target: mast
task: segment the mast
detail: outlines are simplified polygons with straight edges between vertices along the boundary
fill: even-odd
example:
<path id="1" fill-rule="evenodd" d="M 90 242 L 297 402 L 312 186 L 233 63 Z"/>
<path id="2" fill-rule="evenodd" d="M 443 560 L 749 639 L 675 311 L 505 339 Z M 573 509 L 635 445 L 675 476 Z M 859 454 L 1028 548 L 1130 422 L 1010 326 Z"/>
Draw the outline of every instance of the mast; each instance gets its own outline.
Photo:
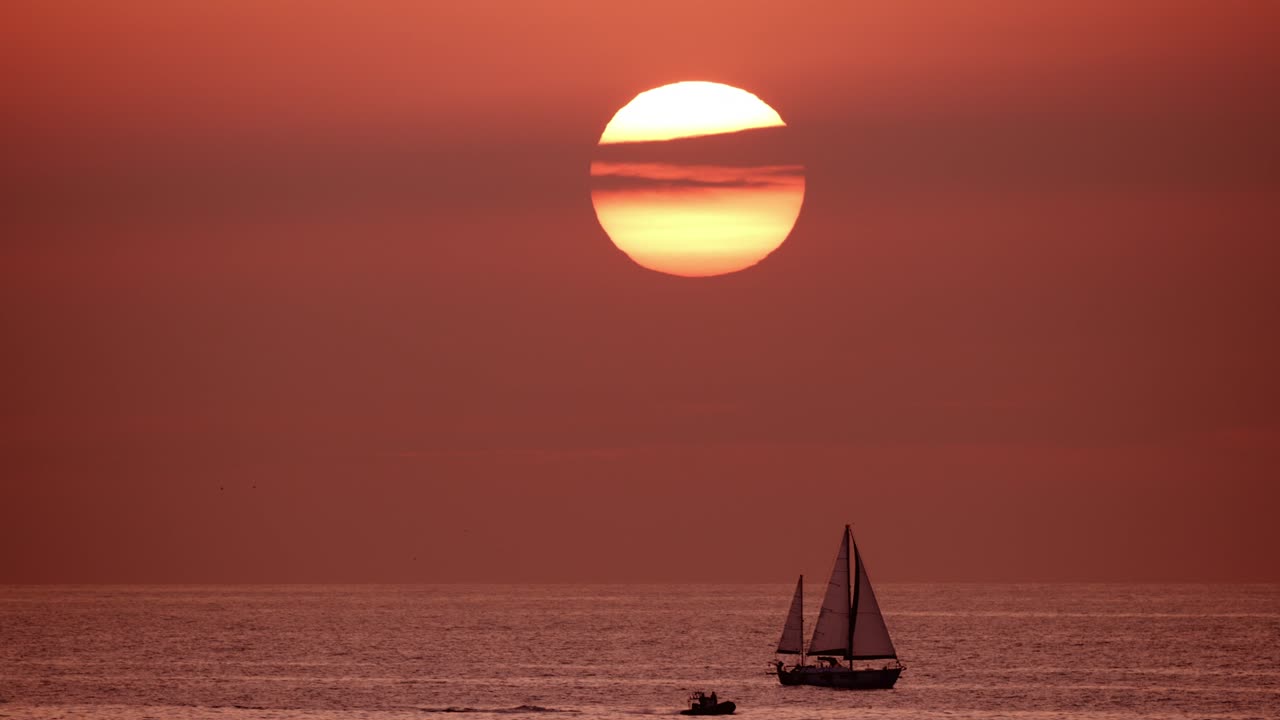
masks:
<path id="1" fill-rule="evenodd" d="M 858 598 L 861 570 L 860 556 L 857 549 L 856 543 L 853 538 L 850 524 L 845 526 L 848 537 L 848 541 L 853 551 L 852 570 L 850 574 L 850 592 L 849 605 L 850 611 L 848 629 L 848 655 L 851 670 L 853 667 L 854 643 L 854 635 L 857 616 Z"/>
<path id="2" fill-rule="evenodd" d="M 800 631 L 799 635 L 800 639 L 800 665 L 804 667 L 806 658 L 805 647 L 803 617 L 803 574 L 801 574 L 798 581 L 797 590 L 797 596 L 799 600 L 801 611 L 799 618 L 799 623 Z"/>

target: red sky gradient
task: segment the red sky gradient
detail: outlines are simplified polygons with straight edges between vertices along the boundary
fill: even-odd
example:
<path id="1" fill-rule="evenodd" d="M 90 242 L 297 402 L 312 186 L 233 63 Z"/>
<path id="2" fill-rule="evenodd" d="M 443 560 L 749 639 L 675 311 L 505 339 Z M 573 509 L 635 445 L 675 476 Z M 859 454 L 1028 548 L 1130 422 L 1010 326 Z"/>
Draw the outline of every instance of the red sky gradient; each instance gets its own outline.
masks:
<path id="1" fill-rule="evenodd" d="M 8 3 L 0 13 L 2 196 L 0 289 L 5 349 L 0 394 L 0 582 L 744 580 L 790 583 L 798 571 L 825 577 L 841 525 L 851 521 L 877 580 L 1280 580 L 1280 334 L 1280 109 L 1277 5 L 1245 2 L 697 3 L 657 2 Z M 798 140 L 807 196 L 792 238 L 758 266 L 726 277 L 686 280 L 636 268 L 604 235 L 591 211 L 589 165 L 604 123 L 640 90 L 693 78 L 745 87 L 778 110 Z"/>

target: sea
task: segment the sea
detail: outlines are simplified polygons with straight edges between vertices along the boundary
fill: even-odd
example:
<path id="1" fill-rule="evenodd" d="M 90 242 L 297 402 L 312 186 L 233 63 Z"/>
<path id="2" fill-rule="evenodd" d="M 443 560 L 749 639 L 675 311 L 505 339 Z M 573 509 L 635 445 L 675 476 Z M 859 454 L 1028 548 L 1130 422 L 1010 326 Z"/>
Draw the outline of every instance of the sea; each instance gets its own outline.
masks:
<path id="1" fill-rule="evenodd" d="M 628 718 L 677 715 L 692 690 L 712 691 L 738 705 L 737 716 L 765 719 L 986 718 L 1050 719 L 1280 718 L 1280 585 L 1030 584 L 877 584 L 877 595 L 906 670 L 893 690 L 853 691 L 781 686 L 768 670 L 794 587 L 790 585 L 580 585 L 0 586 L 0 719 L 101 718 L 105 720 L 397 720 L 415 718 Z M 816 588 L 806 618 L 815 618 Z"/>

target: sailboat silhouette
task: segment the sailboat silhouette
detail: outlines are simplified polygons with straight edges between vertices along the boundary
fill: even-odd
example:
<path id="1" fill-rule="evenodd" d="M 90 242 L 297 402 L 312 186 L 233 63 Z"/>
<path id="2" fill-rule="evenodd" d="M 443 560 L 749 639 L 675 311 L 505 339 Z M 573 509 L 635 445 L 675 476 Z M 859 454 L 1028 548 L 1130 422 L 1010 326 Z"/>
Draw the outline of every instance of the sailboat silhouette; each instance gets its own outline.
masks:
<path id="1" fill-rule="evenodd" d="M 846 525 L 826 593 L 812 637 L 806 649 L 803 643 L 803 575 L 800 576 L 776 653 L 799 655 L 799 661 L 787 668 L 782 661 L 775 661 L 777 675 L 782 685 L 808 685 L 848 689 L 891 689 L 905 668 L 899 661 L 850 526 Z M 819 656 L 820 663 L 811 665 L 806 662 L 809 656 Z M 888 660 L 879 667 L 871 667 L 866 663 L 878 660 Z M 847 667 L 839 661 L 848 660 Z"/>

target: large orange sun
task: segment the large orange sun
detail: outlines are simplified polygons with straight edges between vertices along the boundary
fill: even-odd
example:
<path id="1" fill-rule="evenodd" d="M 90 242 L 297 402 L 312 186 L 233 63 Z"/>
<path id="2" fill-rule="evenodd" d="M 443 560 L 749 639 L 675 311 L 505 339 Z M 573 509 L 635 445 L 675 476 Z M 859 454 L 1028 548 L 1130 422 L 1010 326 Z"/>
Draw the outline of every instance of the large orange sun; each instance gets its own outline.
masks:
<path id="1" fill-rule="evenodd" d="M 775 110 L 748 91 L 712 82 L 679 82 L 643 92 L 615 113 L 602 134 L 592 166 L 592 198 L 599 222 L 615 245 L 640 266 L 661 272 L 692 277 L 718 275 L 742 270 L 760 262 L 783 243 L 798 218 L 804 195 L 803 167 L 796 163 L 788 143 L 786 125 Z"/>

